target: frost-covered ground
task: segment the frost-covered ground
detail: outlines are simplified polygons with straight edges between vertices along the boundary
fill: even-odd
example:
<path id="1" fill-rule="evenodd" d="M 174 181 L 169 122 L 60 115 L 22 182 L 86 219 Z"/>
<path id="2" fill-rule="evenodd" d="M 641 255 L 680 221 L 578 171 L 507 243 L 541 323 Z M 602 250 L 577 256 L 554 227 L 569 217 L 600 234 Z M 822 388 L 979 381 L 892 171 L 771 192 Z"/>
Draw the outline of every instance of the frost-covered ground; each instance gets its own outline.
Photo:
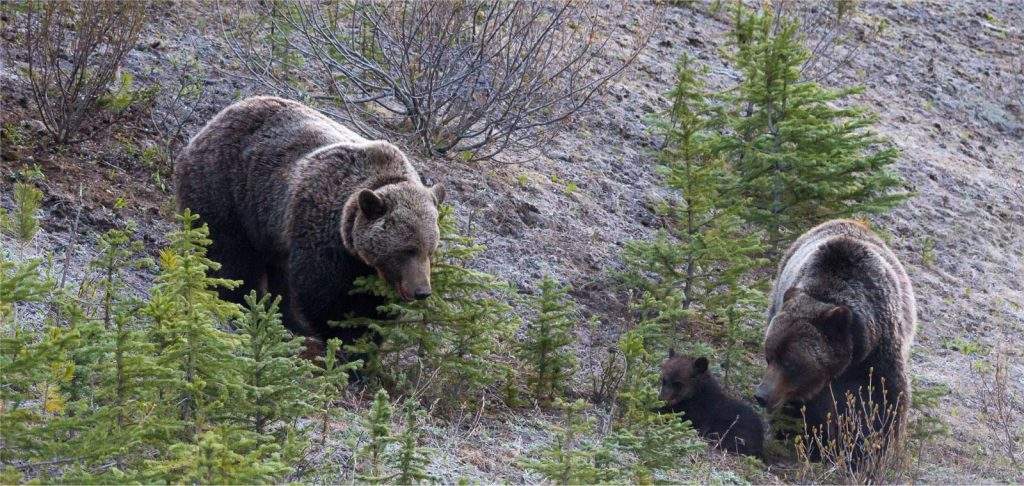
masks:
<path id="1" fill-rule="evenodd" d="M 888 27 L 824 83 L 833 85 L 864 84 L 867 90 L 857 99 L 879 115 L 878 129 L 903 151 L 897 167 L 916 197 L 874 223 L 883 229 L 914 280 L 921 317 L 910 369 L 925 384 L 951 387 L 938 412 L 953 433 L 925 450 L 916 478 L 925 482 L 1023 482 L 1022 453 L 1024 414 L 1024 192 L 1024 3 L 973 0 L 952 2 L 865 2 L 859 22 L 869 26 L 883 19 Z M 652 136 L 645 131 L 644 118 L 668 107 L 664 95 L 673 81 L 674 63 L 683 52 L 709 67 L 709 84 L 719 89 L 730 85 L 738 76 L 720 56 L 728 27 L 727 14 L 710 15 L 707 5 L 694 8 L 671 6 L 656 12 L 652 37 L 635 64 L 598 97 L 589 112 L 573 120 L 564 134 L 542 152 L 471 166 L 449 161 L 419 161 L 426 178 L 445 183 L 463 226 L 489 248 L 475 265 L 527 290 L 546 273 L 574 286 L 573 294 L 587 312 L 601 316 L 601 330 L 594 335 L 580 330 L 580 356 L 610 344 L 623 325 L 625 300 L 609 273 L 621 265 L 618 256 L 624 242 L 651 236 L 657 223 L 649 202 L 662 196 L 651 163 Z M 71 245 L 69 279 L 82 279 L 86 262 L 95 254 L 96 235 L 124 216 L 139 223 L 137 235 L 152 249 L 163 243 L 173 198 L 150 173 L 124 154 L 124 140 L 110 136 L 54 156 L 43 150 L 4 149 L 0 205 L 11 207 L 9 165 L 37 162 L 46 174 L 43 231 L 26 249 L 0 238 L 4 250 L 19 256 L 53 254 L 59 271 Z M 184 130 L 189 134 L 238 96 L 258 91 L 225 74 L 215 62 L 220 51 L 201 2 L 160 3 L 142 40 L 125 65 L 140 85 L 157 84 L 169 90 L 186 70 L 205 72 L 204 98 Z M 551 418 L 543 410 L 467 410 L 455 419 L 432 419 L 426 428 L 436 453 L 430 472 L 445 480 L 531 482 L 516 462 L 549 439 L 544 429 Z M 3 123 L 21 124 L 33 118 L 24 83 L 22 52 L 6 44 L 14 27 L 4 21 L 4 61 L 0 66 Z M 611 59 L 623 56 L 656 6 L 636 3 L 617 23 L 617 43 L 604 54 Z M 993 363 L 1006 360 L 1011 418 L 1005 425 L 993 419 Z M 338 423 L 335 447 L 318 454 L 322 463 L 341 466 L 352 454 L 342 438 L 352 423 Z M 156 138 L 130 124 L 110 128 L 112 135 L 130 133 L 140 148 Z M 124 197 L 132 208 L 116 215 L 111 209 L 116 197 Z M 131 285 L 143 292 L 151 274 L 134 274 Z M 70 231 L 81 206 L 77 236 Z M 366 407 L 365 400 L 353 399 L 352 408 Z M 585 376 L 579 376 L 578 392 L 583 393 Z M 774 475 L 746 477 L 770 481 Z M 568 181 L 579 189 L 565 191 Z"/>

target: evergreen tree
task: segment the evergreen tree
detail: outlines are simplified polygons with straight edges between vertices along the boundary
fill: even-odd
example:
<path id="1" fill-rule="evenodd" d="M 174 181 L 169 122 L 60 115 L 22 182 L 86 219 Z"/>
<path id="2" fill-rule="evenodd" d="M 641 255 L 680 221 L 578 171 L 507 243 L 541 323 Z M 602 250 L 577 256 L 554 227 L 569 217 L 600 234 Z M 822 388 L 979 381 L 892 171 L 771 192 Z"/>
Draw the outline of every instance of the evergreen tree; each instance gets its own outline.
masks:
<path id="1" fill-rule="evenodd" d="M 405 413 L 405 429 L 395 439 L 400 447 L 394 460 L 396 471 L 396 483 L 404 485 L 436 480 L 433 476 L 427 473 L 426 468 L 430 461 L 426 450 L 418 445 L 422 435 L 419 423 L 422 413 L 414 408 L 411 402 L 407 402 Z"/>
<path id="2" fill-rule="evenodd" d="M 387 459 L 386 455 L 388 445 L 396 441 L 390 431 L 390 425 L 392 411 L 387 392 L 381 388 L 376 394 L 368 415 L 365 420 L 365 426 L 369 434 L 367 445 L 363 447 L 361 452 L 366 456 L 367 460 L 363 473 L 357 476 L 358 480 L 371 484 L 384 484 L 390 482 L 395 476 L 386 473 Z"/>
<path id="3" fill-rule="evenodd" d="M 260 300 L 245 321 L 238 322 L 244 332 L 236 334 L 225 331 L 232 319 L 244 318 L 238 305 L 218 299 L 217 287 L 237 285 L 237 282 L 210 277 L 206 273 L 219 265 L 206 257 L 206 247 L 209 243 L 207 226 L 195 227 L 196 216 L 187 210 L 179 217 L 180 227 L 170 235 L 171 245 L 160 254 L 160 272 L 143 312 L 152 320 L 149 336 L 159 347 L 158 363 L 173 370 L 176 376 L 161 391 L 163 400 L 175 404 L 176 412 L 184 426 L 178 442 L 166 447 L 166 453 L 146 464 L 145 481 L 234 483 L 267 482 L 285 476 L 291 469 L 282 461 L 282 444 L 287 455 L 295 452 L 287 425 L 297 411 L 297 405 L 287 399 L 299 392 L 274 374 L 294 363 L 273 360 L 292 344 L 276 347 L 268 324 L 280 318 L 271 310 L 259 308 Z M 283 397 L 282 408 L 268 405 L 266 393 Z M 261 342 L 249 346 L 254 331 Z M 279 444 L 272 432 L 287 439 Z M 248 353 L 261 352 L 258 360 Z"/>
<path id="4" fill-rule="evenodd" d="M 323 360 L 323 368 L 319 382 L 319 390 L 315 397 L 317 419 L 320 437 L 319 442 L 320 447 L 324 447 L 326 444 L 329 422 L 338 416 L 339 409 L 335 404 L 341 399 L 349 380 L 349 374 L 363 365 L 361 360 L 347 363 L 341 363 L 338 356 L 342 346 L 341 340 L 333 338 L 327 341 L 326 351 Z"/>
<path id="5" fill-rule="evenodd" d="M 549 402 L 564 388 L 566 379 L 570 376 L 576 360 L 566 347 L 574 341 L 572 329 L 576 313 L 575 305 L 568 299 L 566 287 L 561 287 L 552 277 L 544 277 L 539 284 L 540 293 L 533 304 L 538 316 L 527 325 L 525 341 L 521 345 L 522 360 L 532 366 L 532 371 L 527 380 L 537 398 Z"/>
<path id="6" fill-rule="evenodd" d="M 40 260 L 36 259 L 19 264 L 8 259 L 4 253 L 0 251 L 0 324 L 4 325 L 4 333 L 13 332 L 18 329 L 15 310 L 16 303 L 39 302 L 49 295 L 52 284 L 40 278 L 39 273 Z"/>
<path id="7" fill-rule="evenodd" d="M 41 204 L 43 194 L 31 182 L 16 182 L 14 186 L 13 196 L 15 207 L 13 214 L 8 214 L 6 210 L 0 207 L 0 228 L 22 242 L 27 242 L 31 240 L 39 229 L 37 214 Z"/>
<path id="8" fill-rule="evenodd" d="M 238 410 L 247 428 L 259 434 L 271 434 L 282 440 L 298 419 L 310 413 L 313 407 L 309 402 L 310 395 L 314 392 L 310 387 L 315 384 L 314 375 L 315 366 L 298 356 L 303 347 L 303 337 L 293 337 L 283 325 L 278 308 L 280 299 L 265 295 L 259 299 L 254 291 L 245 297 L 247 308 L 243 319 L 238 321 L 238 327 L 241 334 L 247 338 L 248 344 L 241 349 L 241 368 L 245 385 L 245 406 Z"/>
<path id="9" fill-rule="evenodd" d="M 304 346 L 302 337 L 292 336 L 282 324 L 278 307 L 280 300 L 266 295 L 259 299 L 253 290 L 245 299 L 247 306 L 245 314 L 236 327 L 248 343 L 240 348 L 241 368 L 245 392 L 244 398 L 234 409 L 237 417 L 260 445 L 275 444 L 280 448 L 279 456 L 290 465 L 301 456 L 309 442 L 308 434 L 299 427 L 298 421 L 314 411 L 315 401 L 310 399 L 319 389 L 316 366 L 299 356 Z"/>
<path id="10" fill-rule="evenodd" d="M 148 302 L 132 296 L 122 277 L 126 268 L 145 265 L 141 245 L 130 240 L 127 230 L 113 230 L 100 237 L 100 255 L 90 266 L 92 273 L 75 293 L 54 292 L 52 283 L 39 278 L 39 260 L 16 265 L 0 253 L 0 439 L 0 464 L 3 481 L 23 481 L 25 471 L 35 480 L 73 482 L 191 482 L 234 483 L 275 482 L 290 472 L 290 466 L 308 441 L 296 422 L 313 409 L 306 401 L 328 408 L 311 387 L 334 392 L 316 381 L 313 366 L 294 356 L 301 345 L 282 328 L 275 302 L 250 296 L 247 315 L 217 297 L 216 286 L 232 283 L 206 276 L 217 265 L 205 258 L 206 229 L 194 227 L 195 216 L 185 212 L 180 229 L 171 235 L 171 247 L 161 252 L 161 270 Z M 23 303 L 49 302 L 43 333 L 27 328 L 17 321 Z M 345 385 L 348 366 L 338 366 L 329 358 L 324 375 Z M 236 318 L 237 335 L 225 330 Z M 26 467 L 27 461 L 58 466 Z"/>
<path id="11" fill-rule="evenodd" d="M 151 461 L 143 477 L 145 482 L 156 482 L 202 484 L 252 484 L 275 483 L 291 469 L 279 459 L 274 444 L 260 444 L 256 437 L 233 428 L 215 427 L 197 434 L 196 441 L 179 442 L 170 446 L 167 459 Z"/>
<path id="12" fill-rule="evenodd" d="M 67 354 L 81 343 L 77 330 L 48 325 L 42 334 L 27 328 L 18 317 L 19 306 L 44 301 L 52 290 L 52 282 L 41 279 L 38 270 L 41 261 L 33 259 L 17 265 L 0 252 L 0 352 L 0 440 L 0 465 L 3 469 L 4 479 L 18 479 L 22 476 L 12 465 L 21 461 L 50 459 L 59 451 L 60 445 L 54 438 L 54 433 L 63 417 L 65 402 L 58 385 L 68 381 Z"/>
<path id="13" fill-rule="evenodd" d="M 764 284 L 751 277 L 752 270 L 765 264 L 759 233 L 745 228 L 741 216 L 749 207 L 749 199 L 736 190 L 739 181 L 717 151 L 721 142 L 720 117 L 709 105 L 710 96 L 701 80 L 703 72 L 694 68 L 690 59 L 684 56 L 677 65 L 677 83 L 669 95 L 672 105 L 668 113 L 656 121 L 654 127 L 665 140 L 657 154 L 658 169 L 666 186 L 676 197 L 673 203 L 662 203 L 658 209 L 666 228 L 652 241 L 628 242 L 623 257 L 628 269 L 626 282 L 641 291 L 633 306 L 640 316 L 638 329 L 648 350 L 659 356 L 670 347 L 687 352 L 722 354 L 720 362 L 731 368 L 748 364 L 753 354 L 749 348 L 757 342 L 763 297 L 758 288 Z"/>
<path id="14" fill-rule="evenodd" d="M 219 300 L 217 287 L 235 287 L 239 282 L 210 277 L 206 272 L 219 269 L 219 264 L 206 257 L 206 246 L 210 244 L 206 226 L 193 226 L 199 217 L 187 210 L 177 218 L 181 226 L 170 235 L 170 247 L 160 252 L 160 271 L 144 312 L 153 319 L 152 337 L 161 350 L 160 363 L 179 373 L 176 384 L 165 391 L 172 395 L 166 398 L 180 404 L 180 415 L 187 425 L 187 439 L 193 438 L 230 411 L 232 402 L 243 395 L 243 382 L 241 374 L 241 361 L 233 354 L 240 341 L 240 337 L 220 329 L 229 319 L 240 316 L 238 305 Z"/>
<path id="15" fill-rule="evenodd" d="M 378 342 L 369 336 L 356 343 L 346 346 L 346 350 L 366 357 L 366 373 L 389 387 L 411 387 L 429 380 L 430 387 L 422 387 L 418 390 L 451 406 L 463 404 L 468 397 L 478 396 L 477 391 L 504 376 L 501 355 L 504 343 L 508 342 L 517 326 L 511 307 L 501 297 L 508 293 L 507 285 L 490 274 L 470 269 L 464 266 L 484 249 L 469 237 L 458 234 L 452 208 L 442 205 L 439 218 L 441 244 L 433 259 L 431 277 L 433 292 L 430 298 L 409 303 L 400 302 L 390 287 L 381 279 L 375 276 L 359 280 L 360 291 L 390 297 L 390 302 L 381 309 L 392 318 L 387 320 L 355 319 L 344 321 L 340 325 L 367 326 L 382 338 Z"/>
<path id="16" fill-rule="evenodd" d="M 555 401 L 556 408 L 562 410 L 564 426 L 556 426 L 547 434 L 553 437 L 553 441 L 547 446 L 535 451 L 530 455 L 537 458 L 526 459 L 523 463 L 525 468 L 539 473 L 556 484 L 568 485 L 583 484 L 593 484 L 615 480 L 615 471 L 601 466 L 608 463 L 609 451 L 591 442 L 587 442 L 584 436 L 594 434 L 593 420 L 585 415 L 586 403 L 581 398 L 569 404 L 558 397 Z"/>
<path id="17" fill-rule="evenodd" d="M 766 229 L 769 246 L 777 251 L 793 236 L 826 219 L 884 211 L 905 199 L 906 194 L 893 192 L 902 182 L 889 168 L 899 156 L 895 148 L 877 148 L 886 142 L 869 129 L 875 120 L 850 101 L 850 96 L 860 92 L 862 88 L 828 89 L 801 78 L 801 68 L 810 53 L 803 45 L 797 21 L 780 17 L 768 7 L 761 13 L 750 13 L 737 1 L 733 36 L 735 43 L 734 61 L 742 74 L 742 80 L 733 92 L 726 97 L 728 134 L 719 146 L 740 177 L 738 188 L 751 202 L 745 218 Z"/>
<path id="18" fill-rule="evenodd" d="M 75 467 L 64 472 L 64 480 L 88 482 L 123 481 L 132 480 L 131 472 L 138 466 L 146 453 L 173 439 L 181 424 L 160 401 L 159 390 L 174 379 L 173 371 L 158 364 L 155 358 L 157 353 L 137 318 L 142 302 L 129 294 L 123 275 L 125 269 L 146 266 L 150 261 L 139 256 L 143 249 L 141 243 L 131 241 L 127 230 L 114 229 L 101 236 L 99 242 L 100 254 L 89 266 L 97 274 L 98 306 L 86 310 L 71 296 L 61 296 L 61 314 L 82 336 L 82 345 L 73 352 L 74 378 L 66 388 L 68 396 L 75 398 L 68 406 L 70 417 L 66 422 L 65 450 L 58 455 L 74 459 Z M 114 468 L 102 467 L 113 462 Z"/>

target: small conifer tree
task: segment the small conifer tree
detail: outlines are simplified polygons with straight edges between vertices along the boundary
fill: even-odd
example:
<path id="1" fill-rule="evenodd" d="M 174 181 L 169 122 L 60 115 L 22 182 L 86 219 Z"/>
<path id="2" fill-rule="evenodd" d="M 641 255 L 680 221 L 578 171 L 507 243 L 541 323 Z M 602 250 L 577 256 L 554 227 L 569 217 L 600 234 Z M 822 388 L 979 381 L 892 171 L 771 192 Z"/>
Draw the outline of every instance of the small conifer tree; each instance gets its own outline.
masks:
<path id="1" fill-rule="evenodd" d="M 365 426 L 369 434 L 368 442 L 361 451 L 366 457 L 366 464 L 362 473 L 356 477 L 361 481 L 371 484 L 380 484 L 387 483 L 395 477 L 386 473 L 387 459 L 387 446 L 396 440 L 390 433 L 392 411 L 387 392 L 381 388 L 376 394 L 368 415 L 365 420 Z"/>
<path id="2" fill-rule="evenodd" d="M 767 245 L 776 251 L 795 235 L 826 219 L 885 211 L 906 198 L 906 194 L 892 192 L 902 184 L 900 178 L 890 170 L 899 155 L 895 148 L 877 148 L 886 142 L 870 129 L 875 120 L 863 109 L 851 104 L 848 97 L 860 92 L 862 88 L 827 89 L 814 82 L 801 79 L 801 68 L 809 55 L 796 20 L 781 18 L 767 6 L 761 13 L 750 13 L 737 1 L 733 36 L 735 43 L 734 60 L 743 77 L 736 89 L 726 96 L 728 136 L 723 137 L 719 146 L 740 177 L 739 189 L 751 202 L 745 218 L 767 230 Z"/>
<path id="3" fill-rule="evenodd" d="M 153 320 L 153 339 L 161 349 L 160 362 L 177 371 L 180 379 L 167 391 L 174 402 L 180 403 L 180 416 L 188 425 L 188 437 L 195 437 L 205 429 L 208 422 L 212 423 L 231 411 L 228 404 L 242 393 L 243 387 L 239 360 L 233 353 L 240 342 L 240 337 L 220 329 L 229 319 L 240 316 L 238 305 L 219 300 L 217 287 L 234 287 L 238 282 L 208 276 L 207 271 L 219 269 L 219 264 L 206 257 L 206 246 L 210 244 L 207 226 L 195 227 L 198 216 L 187 210 L 178 217 L 180 227 L 170 235 L 171 245 L 160 253 L 160 270 L 145 311 Z"/>
<path id="4" fill-rule="evenodd" d="M 316 410 L 315 409 L 319 432 L 319 444 L 322 448 L 326 445 L 329 423 L 340 413 L 336 403 L 341 399 L 349 380 L 350 373 L 362 366 L 362 361 L 343 363 L 337 358 L 342 346 L 341 340 L 333 338 L 327 341 L 325 354 L 322 358 L 322 370 L 319 382 L 319 389 L 315 396 Z"/>
<path id="5" fill-rule="evenodd" d="M 4 253 L 0 251 L 0 323 L 5 327 L 1 330 L 6 334 L 17 331 L 15 307 L 17 303 L 37 302 L 42 301 L 49 294 L 52 284 L 41 278 L 38 271 L 42 260 L 34 259 L 19 264 L 8 259 Z"/>
<path id="6" fill-rule="evenodd" d="M 66 361 L 68 352 L 80 345 L 80 338 L 76 330 L 50 326 L 41 334 L 25 328 L 18 315 L 19 305 L 45 301 L 52 288 L 52 283 L 39 277 L 40 260 L 30 260 L 19 264 L 9 260 L 0 251 L 0 350 L 0 406 L 0 467 L 4 468 L 4 478 L 21 478 L 19 471 L 7 468 L 16 461 L 43 460 L 52 457 L 60 446 L 54 439 L 55 422 L 61 419 L 65 401 L 54 384 L 66 381 Z"/>
<path id="7" fill-rule="evenodd" d="M 155 347 L 142 327 L 138 315 L 143 302 L 129 293 L 123 274 L 127 269 L 148 266 L 149 260 L 140 256 L 143 249 L 140 242 L 132 241 L 127 230 L 114 228 L 101 236 L 99 242 L 100 254 L 89 266 L 97 276 L 98 304 L 95 308 L 81 306 L 77 300 L 65 295 L 59 296 L 62 317 L 83 336 L 82 345 L 73 352 L 74 378 L 66 388 L 69 396 L 75 399 L 68 405 L 74 417 L 64 442 L 67 449 L 59 455 L 74 458 L 75 467 L 65 472 L 63 480 L 77 482 L 130 481 L 146 454 L 168 441 L 182 425 L 176 416 L 169 413 L 159 396 L 160 388 L 174 379 L 174 371 L 157 363 Z M 101 467 L 112 462 L 116 468 Z"/>
<path id="8" fill-rule="evenodd" d="M 396 438 L 399 448 L 394 461 L 397 472 L 396 477 L 397 484 L 405 485 L 435 480 L 425 469 L 430 461 L 426 450 L 419 445 L 422 434 L 419 422 L 423 413 L 413 407 L 411 402 L 407 402 L 404 415 L 405 421 L 405 428 Z"/>
<path id="9" fill-rule="evenodd" d="M 276 482 L 290 470 L 276 455 L 276 447 L 272 444 L 262 444 L 252 435 L 230 427 L 214 427 L 199 434 L 195 441 L 174 443 L 168 450 L 168 457 L 158 461 L 150 461 L 144 476 L 144 482 L 158 482 L 200 484 L 259 484 Z"/>
<path id="10" fill-rule="evenodd" d="M 525 339 L 521 346 L 523 361 L 529 364 L 533 369 L 527 380 L 532 389 L 535 397 L 541 400 L 550 401 L 564 388 L 566 379 L 570 376 L 576 360 L 566 347 L 573 342 L 572 328 L 576 314 L 576 308 L 567 296 L 567 288 L 559 285 L 554 279 L 549 276 L 542 279 L 539 286 L 540 293 L 533 303 L 538 315 L 528 323 Z"/>
<path id="11" fill-rule="evenodd" d="M 657 154 L 658 168 L 667 188 L 677 196 L 674 203 L 664 202 L 657 208 L 665 220 L 665 228 L 653 241 L 638 241 L 627 244 L 623 257 L 629 270 L 626 274 L 627 283 L 641 291 L 633 306 L 641 318 L 636 331 L 642 335 L 646 349 L 659 357 L 669 347 L 690 352 L 723 354 L 722 363 L 732 367 L 744 367 L 754 354 L 749 349 L 756 341 L 761 316 L 754 316 L 763 306 L 762 283 L 752 277 L 752 270 L 764 265 L 760 233 L 745 228 L 741 216 L 747 210 L 749 199 L 735 188 L 740 182 L 717 150 L 720 140 L 720 116 L 710 107 L 708 92 L 701 81 L 702 71 L 695 68 L 692 61 L 685 55 L 677 65 L 677 83 L 669 95 L 672 105 L 668 113 L 656 121 L 655 130 L 665 138 Z"/>
<path id="12" fill-rule="evenodd" d="M 235 408 L 235 413 L 261 444 L 273 443 L 279 446 L 281 459 L 291 464 L 303 453 L 309 440 L 308 436 L 298 425 L 299 419 L 313 412 L 315 403 L 310 399 L 318 390 L 315 365 L 299 356 L 304 338 L 292 336 L 283 326 L 278 308 L 280 299 L 265 295 L 259 299 L 254 291 L 245 297 L 246 313 L 236 326 L 248 343 L 240 348 L 241 368 L 244 384 L 244 398 Z"/>
<path id="13" fill-rule="evenodd" d="M 237 322 L 240 333 L 247 337 L 248 345 L 242 348 L 242 369 L 246 391 L 245 409 L 241 411 L 249 428 L 258 434 L 273 434 L 279 437 L 299 418 L 312 411 L 308 400 L 312 391 L 308 387 L 314 383 L 314 365 L 298 356 L 303 348 L 303 338 L 292 336 L 282 324 L 279 309 L 280 297 L 272 299 L 267 294 L 259 299 L 253 290 L 245 297 L 246 307 L 245 316 Z"/>
<path id="14" fill-rule="evenodd" d="M 78 483 L 153 482 L 254 483 L 278 481 L 286 475 L 307 441 L 296 422 L 322 398 L 310 390 L 319 387 L 310 364 L 294 356 L 299 345 L 281 326 L 275 302 L 250 296 L 248 314 L 218 298 L 215 287 L 232 283 L 206 276 L 217 265 L 205 258 L 206 229 L 193 226 L 196 217 L 186 212 L 180 219 L 183 225 L 171 235 L 171 246 L 161 253 L 161 270 L 147 302 L 132 295 L 124 281 L 125 269 L 146 264 L 140 244 L 131 241 L 128 230 L 115 229 L 100 237 L 100 255 L 90 266 L 92 272 L 76 292 L 54 292 L 52 283 L 39 278 L 39 260 L 16 265 L 0 253 L 0 391 L 0 464 L 3 481 L 41 480 Z M 17 322 L 22 303 L 54 302 L 59 313 L 46 315 L 42 334 Z M 345 385 L 348 368 L 328 362 L 324 373 Z M 35 306 L 33 312 L 53 310 L 54 306 Z M 234 318 L 238 333 L 225 331 Z M 24 466 L 30 462 L 55 466 Z"/>
<path id="15" fill-rule="evenodd" d="M 557 484 L 594 484 L 613 480 L 616 476 L 615 471 L 603 466 L 608 464 L 608 451 L 599 444 L 589 443 L 585 437 L 594 433 L 594 421 L 583 413 L 588 405 L 581 398 L 569 404 L 560 398 L 556 398 L 555 407 L 563 411 L 564 426 L 554 426 L 549 435 L 554 438 L 550 444 L 532 453 L 533 458 L 525 460 L 523 464 L 526 469 L 537 472 L 547 479 Z"/>
<path id="16" fill-rule="evenodd" d="M 0 228 L 22 242 L 29 242 L 37 232 L 39 228 L 38 212 L 40 208 L 43 194 L 35 185 L 29 182 L 16 182 L 14 186 L 13 196 L 15 207 L 13 213 L 9 214 L 0 207 Z"/>
<path id="17" fill-rule="evenodd" d="M 187 210 L 179 217 L 180 227 L 170 235 L 170 247 L 160 253 L 160 271 L 143 313 L 153 321 L 148 334 L 159 347 L 158 363 L 174 371 L 176 377 L 160 390 L 164 400 L 173 404 L 184 426 L 177 442 L 167 448 L 165 454 L 147 463 L 146 481 L 239 483 L 271 481 L 288 473 L 291 468 L 282 461 L 282 445 L 286 455 L 295 452 L 288 440 L 279 445 L 272 432 L 287 436 L 291 414 L 297 413 L 297 405 L 287 399 L 300 392 L 273 374 L 293 362 L 274 361 L 287 346 L 275 347 L 270 336 L 274 331 L 262 326 L 280 318 L 265 307 L 252 309 L 248 320 L 241 320 L 242 334 L 226 332 L 231 320 L 244 318 L 238 305 L 220 300 L 217 287 L 234 286 L 237 282 L 207 276 L 208 271 L 218 269 L 218 264 L 206 258 L 206 247 L 209 243 L 207 226 L 194 226 L 198 217 Z M 282 408 L 269 407 L 264 394 L 272 391 L 285 398 Z M 261 342 L 247 348 L 254 331 Z M 261 353 L 258 361 L 249 353 L 255 350 Z M 266 371 L 277 370 L 258 377 L 258 370 Z M 261 399 L 250 404 L 254 395 Z M 263 434 L 255 429 L 262 425 Z"/>

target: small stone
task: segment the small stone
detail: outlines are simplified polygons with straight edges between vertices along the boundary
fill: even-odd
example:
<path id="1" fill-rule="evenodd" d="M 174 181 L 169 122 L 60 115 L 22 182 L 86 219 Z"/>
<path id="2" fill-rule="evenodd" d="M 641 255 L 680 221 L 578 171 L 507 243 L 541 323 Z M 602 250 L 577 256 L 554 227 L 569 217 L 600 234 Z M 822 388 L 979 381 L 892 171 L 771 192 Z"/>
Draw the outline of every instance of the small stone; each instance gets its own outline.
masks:
<path id="1" fill-rule="evenodd" d="M 33 119 L 22 120 L 21 126 L 26 129 L 31 130 L 37 133 L 41 133 L 46 131 L 46 126 L 42 121 Z"/>

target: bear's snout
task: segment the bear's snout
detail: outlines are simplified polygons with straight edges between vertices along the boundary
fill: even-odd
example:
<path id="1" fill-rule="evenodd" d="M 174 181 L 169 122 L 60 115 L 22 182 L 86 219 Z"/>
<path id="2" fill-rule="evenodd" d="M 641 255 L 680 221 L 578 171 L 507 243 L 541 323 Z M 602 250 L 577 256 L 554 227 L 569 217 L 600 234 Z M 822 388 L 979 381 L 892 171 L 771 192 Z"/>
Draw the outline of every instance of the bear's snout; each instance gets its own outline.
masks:
<path id="1" fill-rule="evenodd" d="M 767 407 L 769 392 L 768 394 L 767 388 L 763 382 L 756 387 L 755 394 L 755 398 L 758 404 L 763 407 Z"/>
<path id="2" fill-rule="evenodd" d="M 403 284 L 398 284 L 396 287 L 397 292 L 402 300 L 406 302 L 411 302 L 414 300 L 423 300 L 429 297 L 432 293 L 429 285 L 423 286 L 413 287 L 414 290 L 409 290 L 407 286 Z"/>
<path id="3" fill-rule="evenodd" d="M 399 292 L 406 301 L 421 300 L 427 299 L 432 293 L 430 273 L 430 263 L 427 257 L 424 256 L 407 260 L 400 269 L 398 281 Z"/>

